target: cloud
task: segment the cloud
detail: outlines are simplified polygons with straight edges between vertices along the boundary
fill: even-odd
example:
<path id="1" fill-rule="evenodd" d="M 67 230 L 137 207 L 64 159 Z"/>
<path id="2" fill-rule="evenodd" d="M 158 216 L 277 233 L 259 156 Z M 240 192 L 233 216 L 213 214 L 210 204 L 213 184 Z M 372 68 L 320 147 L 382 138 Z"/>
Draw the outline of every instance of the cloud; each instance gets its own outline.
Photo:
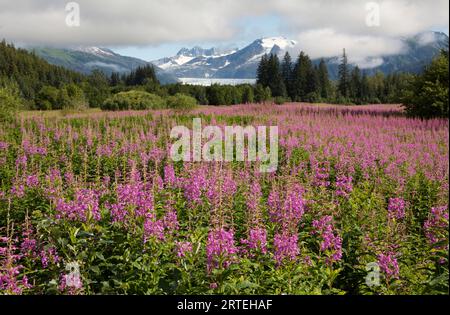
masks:
<path id="1" fill-rule="evenodd" d="M 1 35 L 11 40 L 34 44 L 77 45 L 100 45 L 107 46 L 134 45 L 156 45 L 168 42 L 206 40 L 220 40 L 232 38 L 238 30 L 233 27 L 233 20 L 243 17 L 242 13 L 254 10 L 257 0 L 236 1 L 218 0 L 153 0 L 149 1 L 127 0 L 108 1 L 104 0 L 78 0 L 80 11 L 80 27 L 68 27 L 65 22 L 68 12 L 65 11 L 66 1 L 50 0 L 16 0 L 17 5 L 5 0 L 0 0 L 0 23 Z"/>
<path id="2" fill-rule="evenodd" d="M 434 42 L 437 40 L 436 35 L 435 33 L 427 32 L 426 33 L 422 33 L 418 35 L 418 41 L 419 45 L 424 46 Z"/>
<path id="3" fill-rule="evenodd" d="M 372 68 L 382 64 L 382 59 L 374 57 L 392 55 L 407 51 L 404 42 L 399 39 L 387 37 L 383 37 L 374 35 L 355 35 L 339 33 L 332 29 L 320 29 L 318 30 L 313 30 L 300 33 L 296 38 L 298 44 L 295 48 L 291 49 L 291 53 L 296 53 L 300 50 L 306 51 L 311 58 L 330 57 L 340 56 L 344 47 L 349 57 L 349 62 L 357 64 L 362 68 Z"/>
<path id="4" fill-rule="evenodd" d="M 273 8 L 288 19 L 290 29 L 305 31 L 315 29 L 330 28 L 339 33 L 362 35 L 395 36 L 410 36 L 434 28 L 449 28 L 449 2 L 445 0 L 385 0 L 373 1 L 351 0 L 317 0 L 313 1 L 299 0 L 279 0 L 272 3 Z M 379 26 L 373 27 L 368 26 L 366 22 L 368 15 L 375 12 L 374 6 L 368 6 L 368 3 L 378 5 L 379 19 Z"/>
<path id="5" fill-rule="evenodd" d="M 80 27 L 68 27 L 65 22 L 67 14 L 65 7 L 68 1 L 58 0 L 0 0 L 0 36 L 17 43 L 40 45 L 71 46 L 87 45 L 123 47 L 132 46 L 157 46 L 162 44 L 177 43 L 181 44 L 204 42 L 239 41 L 256 27 L 254 23 L 245 24 L 246 20 L 264 23 L 264 17 L 272 17 L 271 22 L 263 25 L 267 26 L 276 21 L 273 31 L 288 36 L 294 35 L 299 42 L 299 46 L 312 56 L 324 57 L 334 55 L 346 46 L 352 59 L 360 62 L 373 64 L 376 57 L 397 53 L 403 49 L 399 38 L 412 35 L 432 29 L 448 29 L 448 14 L 449 2 L 445 0 L 385 0 L 375 1 L 379 4 L 380 26 L 370 28 L 366 23 L 367 15 L 372 12 L 367 10 L 367 2 L 359 0 L 162 0 L 94 0 L 77 0 L 80 7 Z"/>

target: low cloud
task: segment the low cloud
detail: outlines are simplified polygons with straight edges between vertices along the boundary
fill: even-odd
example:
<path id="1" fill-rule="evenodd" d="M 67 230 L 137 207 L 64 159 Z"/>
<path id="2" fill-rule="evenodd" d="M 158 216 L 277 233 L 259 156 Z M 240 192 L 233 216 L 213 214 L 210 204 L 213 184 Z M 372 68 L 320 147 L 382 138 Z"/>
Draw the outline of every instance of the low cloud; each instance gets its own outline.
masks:
<path id="1" fill-rule="evenodd" d="M 362 68 L 372 68 L 378 66 L 383 62 L 380 56 L 385 56 L 397 54 L 405 52 L 407 48 L 402 40 L 388 37 L 364 35 L 355 35 L 339 33 L 331 29 L 321 29 L 319 30 L 313 30 L 300 33 L 296 38 L 298 44 L 295 48 L 291 49 L 291 53 L 297 53 L 301 50 L 306 52 L 312 59 L 324 57 L 325 58 L 338 56 L 342 55 L 343 49 L 345 48 L 350 62 L 358 65 Z"/>

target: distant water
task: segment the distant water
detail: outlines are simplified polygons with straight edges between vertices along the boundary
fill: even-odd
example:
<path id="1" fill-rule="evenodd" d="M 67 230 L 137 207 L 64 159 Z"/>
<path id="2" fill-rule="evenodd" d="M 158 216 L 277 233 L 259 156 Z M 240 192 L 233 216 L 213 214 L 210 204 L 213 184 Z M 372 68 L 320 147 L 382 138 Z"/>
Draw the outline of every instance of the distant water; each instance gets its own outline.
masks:
<path id="1" fill-rule="evenodd" d="M 256 79 L 233 79 L 211 78 L 179 78 L 179 79 L 182 83 L 183 84 L 198 85 L 203 86 L 209 86 L 214 84 L 225 85 L 229 85 L 250 84 L 254 84 L 256 83 Z"/>

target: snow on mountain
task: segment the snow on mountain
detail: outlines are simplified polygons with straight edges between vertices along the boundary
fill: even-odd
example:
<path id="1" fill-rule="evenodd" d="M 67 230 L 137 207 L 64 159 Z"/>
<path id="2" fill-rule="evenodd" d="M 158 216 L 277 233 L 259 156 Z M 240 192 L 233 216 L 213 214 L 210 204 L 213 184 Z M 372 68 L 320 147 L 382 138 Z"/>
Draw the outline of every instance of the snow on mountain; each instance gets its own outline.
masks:
<path id="1" fill-rule="evenodd" d="M 77 51 L 95 55 L 100 56 L 114 56 L 115 54 L 114 52 L 108 49 L 91 46 L 92 47 L 77 47 L 75 50 Z"/>
<path id="2" fill-rule="evenodd" d="M 193 60 L 193 63 L 198 65 L 203 64 L 203 60 L 210 58 L 214 59 L 223 57 L 231 54 L 237 51 L 237 49 L 231 50 L 220 50 L 216 48 L 204 49 L 200 47 L 196 46 L 191 49 L 187 48 L 182 48 L 175 56 L 171 57 L 164 58 L 157 60 L 151 62 L 164 70 L 172 70 L 189 63 Z"/>
<path id="3" fill-rule="evenodd" d="M 297 43 L 296 41 L 285 39 L 287 38 L 281 37 L 271 37 L 269 38 L 265 38 L 261 39 L 261 46 L 263 47 L 269 52 L 276 46 L 278 46 L 281 50 L 285 50 L 288 48 L 293 48 Z"/>

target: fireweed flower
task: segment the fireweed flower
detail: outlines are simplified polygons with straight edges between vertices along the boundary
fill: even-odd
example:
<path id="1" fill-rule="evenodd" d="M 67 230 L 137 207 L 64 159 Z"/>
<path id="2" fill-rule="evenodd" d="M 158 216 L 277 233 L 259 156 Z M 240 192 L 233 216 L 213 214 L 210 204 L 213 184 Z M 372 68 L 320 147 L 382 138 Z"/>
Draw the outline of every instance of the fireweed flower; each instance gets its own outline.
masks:
<path id="1" fill-rule="evenodd" d="M 305 202 L 302 197 L 304 191 L 302 187 L 298 185 L 294 185 L 291 189 L 288 190 L 284 203 L 282 211 L 286 223 L 293 222 L 298 225 L 305 211 Z"/>
<path id="2" fill-rule="evenodd" d="M 25 186 L 23 185 L 16 185 L 12 187 L 11 188 L 11 195 L 12 195 L 18 198 L 22 198 L 25 194 Z"/>
<path id="3" fill-rule="evenodd" d="M 109 206 L 113 223 L 117 222 L 126 223 L 135 216 L 140 217 L 145 217 L 153 212 L 154 204 L 154 198 L 151 189 L 139 181 L 132 183 L 118 185 L 116 190 L 117 198 L 117 203 L 113 204 Z"/>
<path id="4" fill-rule="evenodd" d="M 23 156 L 19 156 L 16 160 L 16 168 L 20 168 L 21 166 L 25 168 L 27 164 L 27 162 L 28 160 L 26 155 L 21 155 Z"/>
<path id="5" fill-rule="evenodd" d="M 101 218 L 99 207 L 99 197 L 96 191 L 86 189 L 82 189 L 77 191 L 75 195 L 75 200 L 66 202 L 62 199 L 59 199 L 56 206 L 57 218 L 65 218 L 71 220 L 77 220 L 85 222 L 91 217 L 98 222 Z"/>
<path id="6" fill-rule="evenodd" d="M 247 207 L 249 212 L 251 213 L 255 213 L 259 211 L 259 203 L 261 196 L 261 188 L 259 182 L 256 180 L 254 180 L 251 185 L 250 188 L 249 194 L 247 200 Z"/>
<path id="7" fill-rule="evenodd" d="M 179 224 L 177 214 L 175 210 L 169 210 L 165 215 L 163 219 L 163 223 L 166 230 L 172 232 L 172 233 L 177 230 L 179 229 Z"/>
<path id="8" fill-rule="evenodd" d="M 37 175 L 28 175 L 26 179 L 26 183 L 27 187 L 32 188 L 34 188 L 38 186 L 39 184 L 39 180 Z"/>
<path id="9" fill-rule="evenodd" d="M 267 252 L 267 232 L 265 228 L 252 228 L 254 229 L 250 229 L 249 234 L 247 239 L 241 239 L 241 243 L 245 245 L 247 245 L 246 246 L 248 250 L 244 250 L 244 252 L 249 252 L 247 251 L 254 252 L 258 252 L 258 251 L 264 254 L 268 253 Z M 254 253 L 252 253 L 249 255 L 254 256 Z"/>
<path id="10" fill-rule="evenodd" d="M 329 163 L 327 162 L 321 163 L 322 165 L 321 167 L 318 162 L 313 160 L 311 163 L 313 165 L 313 169 L 315 169 L 314 174 L 313 183 L 315 186 L 319 186 L 326 187 L 330 186 L 329 176 Z"/>
<path id="11" fill-rule="evenodd" d="M 60 261 L 60 257 L 58 255 L 57 251 L 55 247 L 51 246 L 50 248 L 44 249 L 40 252 L 41 261 L 43 268 L 47 268 L 49 264 L 49 263 L 56 264 Z"/>
<path id="12" fill-rule="evenodd" d="M 237 189 L 237 185 L 231 173 L 229 173 L 223 178 L 222 187 L 222 191 L 225 197 L 231 197 L 236 193 Z"/>
<path id="13" fill-rule="evenodd" d="M 72 185 L 75 181 L 75 177 L 73 173 L 71 172 L 66 172 L 64 175 L 65 182 L 66 182 L 68 186 Z"/>
<path id="14" fill-rule="evenodd" d="M 331 264 L 342 259 L 342 238 L 335 232 L 334 227 L 332 222 L 333 218 L 330 216 L 325 216 L 318 220 L 313 220 L 312 224 L 315 229 L 312 233 L 318 235 L 321 240 L 320 247 L 320 251 L 327 254 L 327 263 Z"/>
<path id="15" fill-rule="evenodd" d="M 291 235 L 285 232 L 283 233 L 279 233 L 275 234 L 274 239 L 274 247 L 275 251 L 274 254 L 277 265 L 281 265 L 287 261 L 295 261 L 300 252 L 298 246 L 298 238 L 297 234 Z"/>
<path id="16" fill-rule="evenodd" d="M 388 216 L 390 220 L 395 219 L 399 220 L 404 218 L 405 216 L 405 201 L 401 198 L 391 198 L 389 199 L 388 210 Z"/>
<path id="17" fill-rule="evenodd" d="M 25 257 L 29 257 L 34 258 L 38 255 L 36 254 L 37 248 L 37 242 L 33 234 L 33 229 L 30 225 L 26 225 L 28 226 L 25 226 L 22 232 L 23 237 L 22 241 L 20 245 L 20 250 L 21 254 Z"/>
<path id="18" fill-rule="evenodd" d="M 202 194 L 202 190 L 207 186 L 207 180 L 204 173 L 202 169 L 198 169 L 191 174 L 192 177 L 184 179 L 184 194 L 186 198 L 190 203 L 194 205 L 198 205 L 202 203 L 202 199 L 201 198 Z"/>
<path id="19" fill-rule="evenodd" d="M 282 215 L 281 210 L 281 205 L 280 196 L 278 191 L 274 186 L 270 192 L 268 198 L 267 204 L 269 209 L 269 215 L 272 222 L 280 222 L 281 220 Z"/>
<path id="20" fill-rule="evenodd" d="M 439 249 L 446 249 L 448 252 L 449 245 L 448 241 L 449 233 L 448 229 L 449 225 L 449 214 L 447 206 L 442 206 L 440 207 L 433 207 L 430 212 L 429 217 L 424 223 L 424 227 L 425 235 L 430 245 L 435 247 Z M 443 243 L 442 245 L 435 245 Z M 444 262 L 444 260 L 441 261 Z"/>
<path id="21" fill-rule="evenodd" d="M 336 195 L 348 198 L 353 189 L 353 182 L 352 184 L 353 179 L 352 176 L 338 176 L 336 182 Z"/>
<path id="22" fill-rule="evenodd" d="M 234 232 L 231 230 L 227 232 L 224 228 L 220 228 L 209 231 L 206 249 L 207 257 L 207 268 L 208 272 L 215 268 L 227 268 L 230 264 L 236 260 L 236 255 L 238 252 L 238 250 L 234 243 Z"/>
<path id="23" fill-rule="evenodd" d="M 169 164 L 164 167 L 164 183 L 166 186 L 167 187 L 176 187 L 177 181 L 176 174 L 175 176 L 175 171 L 172 164 Z"/>
<path id="24" fill-rule="evenodd" d="M 9 145 L 8 144 L 8 143 L 1 141 L 0 142 L 0 150 L 5 150 L 5 151 L 7 150 Z"/>
<path id="25" fill-rule="evenodd" d="M 186 254 L 192 252 L 192 245 L 190 242 L 186 241 L 177 241 L 175 242 L 177 253 L 177 257 L 183 258 L 186 257 Z"/>
<path id="26" fill-rule="evenodd" d="M 23 290 L 26 289 L 31 288 L 31 286 L 28 282 L 28 278 L 24 275 L 20 280 L 20 272 L 24 267 L 20 263 L 20 261 L 24 256 L 21 254 L 17 245 L 19 241 L 15 238 L 7 237 L 0 237 L 0 292 L 4 292 L 7 294 L 22 294 Z"/>
<path id="27" fill-rule="evenodd" d="M 157 220 L 154 218 L 149 217 L 145 219 L 144 226 L 144 243 L 146 243 L 150 238 L 154 238 L 158 240 L 163 240 L 165 239 L 164 230 L 164 222 L 161 220 Z"/>
<path id="28" fill-rule="evenodd" d="M 386 279 L 389 281 L 391 279 L 398 279 L 399 277 L 399 266 L 394 254 L 393 253 L 389 253 L 385 254 L 382 253 L 378 255 L 378 264 L 380 268 L 384 273 L 386 275 Z"/>
<path id="29" fill-rule="evenodd" d="M 304 190 L 300 185 L 296 184 L 288 188 L 283 197 L 283 202 L 280 196 L 280 194 L 276 188 L 273 188 L 269 194 L 268 199 L 269 215 L 272 222 L 276 222 L 282 225 L 283 228 L 290 228 L 294 230 L 301 220 L 303 216 L 306 209 L 306 202 L 303 198 Z"/>

